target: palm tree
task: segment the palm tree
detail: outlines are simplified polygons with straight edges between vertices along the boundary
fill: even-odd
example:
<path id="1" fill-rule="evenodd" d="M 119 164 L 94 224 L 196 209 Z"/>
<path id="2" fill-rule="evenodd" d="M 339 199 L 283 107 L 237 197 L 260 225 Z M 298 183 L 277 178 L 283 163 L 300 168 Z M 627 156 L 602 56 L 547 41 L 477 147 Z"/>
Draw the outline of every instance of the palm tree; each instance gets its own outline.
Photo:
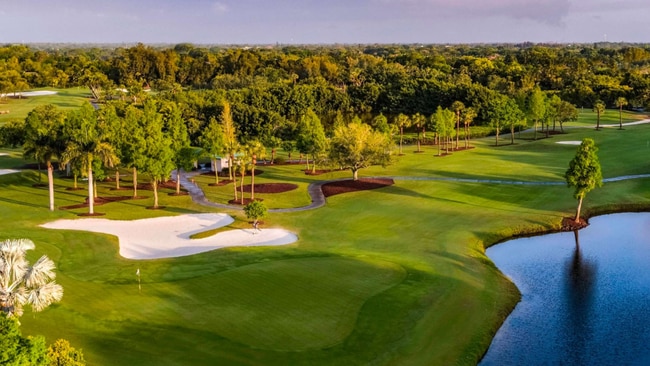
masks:
<path id="1" fill-rule="evenodd" d="M 600 130 L 600 119 L 601 115 L 605 110 L 605 104 L 602 100 L 598 100 L 594 103 L 593 110 L 593 111 L 597 113 L 597 123 L 596 130 Z"/>
<path id="2" fill-rule="evenodd" d="M 251 200 L 254 200 L 254 188 L 255 168 L 258 158 L 263 159 L 265 156 L 265 147 L 258 141 L 250 141 L 245 147 L 245 155 L 251 159 Z M 242 181 L 243 184 L 243 178 Z M 243 197 L 243 191 L 242 194 Z"/>
<path id="3" fill-rule="evenodd" d="M 45 254 L 30 267 L 25 257 L 26 250 L 34 249 L 34 243 L 28 239 L 11 239 L 0 242 L 0 310 L 10 317 L 23 315 L 23 305 L 30 305 L 33 311 L 41 311 L 52 303 L 60 301 L 63 295 L 63 288 L 54 281 L 55 275 L 54 271 L 55 265 Z"/>
<path id="4" fill-rule="evenodd" d="M 460 101 L 454 101 L 451 106 L 451 109 L 455 112 L 456 116 L 456 145 L 455 149 L 458 150 L 459 148 L 459 135 L 461 116 L 465 108 L 465 105 Z"/>
<path id="5" fill-rule="evenodd" d="M 394 123 L 399 129 L 400 136 L 399 151 L 399 155 L 403 155 L 402 151 L 403 137 L 403 132 L 404 128 L 407 128 L 411 126 L 411 120 L 408 116 L 401 113 L 395 118 Z"/>
<path id="6" fill-rule="evenodd" d="M 101 117 L 96 115 L 94 108 L 87 102 L 81 109 L 70 114 L 66 126 L 66 134 L 69 140 L 69 143 L 63 155 L 63 161 L 66 163 L 76 159 L 80 159 L 83 170 L 86 170 L 88 181 L 88 195 L 89 215 L 94 215 L 93 168 L 93 163 L 96 158 L 104 165 L 112 166 L 119 161 L 112 145 L 107 142 L 109 130 Z"/>
<path id="7" fill-rule="evenodd" d="M 24 151 L 26 156 L 34 157 L 37 161 L 46 163 L 48 180 L 49 200 L 49 209 L 54 212 L 54 207 L 53 168 L 52 161 L 54 157 L 58 157 L 65 149 L 65 139 L 62 138 L 62 131 L 65 119 L 65 114 L 53 105 L 45 105 L 37 107 L 29 113 L 25 121 L 25 136 Z"/>
<path id="8" fill-rule="evenodd" d="M 623 97 L 619 97 L 616 101 L 616 105 L 619 109 L 619 129 L 621 130 L 623 129 L 622 124 L 622 108 L 628 104 L 627 99 Z"/>

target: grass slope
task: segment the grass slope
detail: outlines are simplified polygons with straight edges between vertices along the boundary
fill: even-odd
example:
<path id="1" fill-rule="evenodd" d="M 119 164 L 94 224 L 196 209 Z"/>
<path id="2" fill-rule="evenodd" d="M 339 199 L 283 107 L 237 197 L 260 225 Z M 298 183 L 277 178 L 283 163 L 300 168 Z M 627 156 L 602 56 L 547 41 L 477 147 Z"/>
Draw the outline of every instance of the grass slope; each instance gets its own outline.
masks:
<path id="1" fill-rule="evenodd" d="M 39 314 L 26 313 L 21 320 L 24 334 L 44 334 L 50 342 L 63 336 L 82 349 L 91 364 L 167 365 L 208 364 L 251 365 L 344 365 L 381 364 L 408 365 L 474 365 L 487 348 L 492 336 L 519 298 L 516 288 L 499 272 L 484 254 L 484 247 L 514 235 L 557 229 L 563 216 L 571 215 L 576 204 L 566 186 L 501 185 L 439 181 L 397 180 L 395 185 L 383 189 L 330 197 L 325 208 L 297 213 L 275 214 L 266 219 L 267 225 L 285 227 L 299 234 L 299 243 L 285 247 L 224 249 L 182 258 L 139 261 L 120 259 L 116 239 L 107 235 L 43 229 L 36 225 L 59 218 L 71 218 L 84 209 L 48 212 L 46 189 L 31 186 L 38 180 L 35 172 L 0 176 L 0 230 L 5 238 L 29 237 L 38 247 L 29 257 L 32 261 L 45 252 L 55 260 L 65 293 L 62 302 Z M 424 154 L 407 153 L 386 169 L 375 167 L 361 171 L 361 176 L 384 175 L 448 178 L 458 177 L 537 181 L 560 181 L 577 147 L 555 144 L 560 140 L 579 140 L 587 135 L 596 139 L 605 177 L 650 172 L 647 160 L 650 126 L 635 126 L 623 131 L 580 129 L 539 141 L 517 140 L 515 145 L 494 148 L 492 140 L 475 141 L 475 149 L 435 158 L 436 148 L 426 146 Z M 586 196 L 586 211 L 650 207 L 650 179 L 610 183 Z M 128 219 L 213 210 L 193 204 L 189 198 L 160 194 L 165 210 L 152 211 L 144 208 L 151 205 L 151 191 L 138 191 L 149 199 L 116 202 L 95 208 L 110 218 Z M 277 195 L 271 206 L 280 207 L 306 203 L 306 185 L 314 180 L 348 177 L 350 172 L 336 172 L 314 177 L 304 175 L 300 166 L 265 166 L 256 181 L 287 181 L 301 185 L 299 190 Z M 56 178 L 56 206 L 83 202 L 85 191 L 66 191 L 73 183 L 69 179 Z M 111 191 L 112 183 L 99 184 L 100 195 L 130 195 L 130 191 Z M 143 292 L 138 292 L 135 271 L 141 269 Z M 16 157 L 6 157 L 0 165 L 13 165 Z M 240 211 L 229 211 L 241 222 L 245 221 Z"/>
<path id="2" fill-rule="evenodd" d="M 12 120 L 24 120 L 29 112 L 37 106 L 45 104 L 52 104 L 63 109 L 72 109 L 80 107 L 84 101 L 91 99 L 91 94 L 87 88 L 69 88 L 65 89 L 55 88 L 40 88 L 35 90 L 43 90 L 56 91 L 58 94 L 40 96 L 24 97 L 20 99 L 12 98 L 3 99 L 0 103 L 0 110 L 9 111 L 7 114 L 0 114 L 0 125 Z"/>

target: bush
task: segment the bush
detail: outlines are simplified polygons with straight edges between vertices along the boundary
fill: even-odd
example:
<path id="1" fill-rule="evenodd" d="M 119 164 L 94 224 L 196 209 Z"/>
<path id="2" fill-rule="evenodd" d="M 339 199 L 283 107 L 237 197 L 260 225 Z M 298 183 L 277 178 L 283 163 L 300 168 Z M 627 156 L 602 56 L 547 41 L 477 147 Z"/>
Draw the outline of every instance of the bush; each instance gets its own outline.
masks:
<path id="1" fill-rule="evenodd" d="M 48 349 L 48 356 L 50 360 L 49 366 L 83 366 L 86 364 L 82 352 L 73 348 L 67 340 L 63 339 L 57 339 Z"/>

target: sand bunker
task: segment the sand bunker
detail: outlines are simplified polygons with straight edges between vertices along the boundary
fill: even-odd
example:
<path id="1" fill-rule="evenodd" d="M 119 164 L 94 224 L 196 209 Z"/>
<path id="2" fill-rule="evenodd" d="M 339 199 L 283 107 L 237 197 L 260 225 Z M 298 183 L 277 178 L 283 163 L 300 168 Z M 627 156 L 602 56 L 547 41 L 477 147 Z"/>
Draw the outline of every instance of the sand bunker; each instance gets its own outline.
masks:
<path id="1" fill-rule="evenodd" d="M 0 169 L 0 175 L 11 174 L 11 173 L 15 173 L 19 172 L 19 170 L 11 169 Z"/>
<path id="2" fill-rule="evenodd" d="M 131 259 L 151 259 L 177 257 L 195 254 L 221 248 L 239 246 L 266 246 L 290 244 L 297 241 L 297 235 L 282 229 L 263 229 L 259 231 L 242 229 L 225 231 L 210 237 L 201 239 L 189 239 L 193 234 L 226 226 L 234 221 L 228 214 L 192 214 L 168 217 L 153 218 L 129 221 L 92 218 L 72 220 L 59 220 L 41 225 L 44 228 L 77 230 L 111 234 L 118 237 L 121 256 Z"/>
<path id="3" fill-rule="evenodd" d="M 580 145 L 581 143 L 581 141 L 558 141 L 557 144 L 574 145 Z"/>
<path id="4" fill-rule="evenodd" d="M 38 96 L 53 95 L 59 93 L 55 91 L 40 90 L 42 91 L 33 91 L 19 92 L 15 93 L 17 95 L 15 96 L 21 95 L 27 97 Z M 9 93 L 6 95 L 11 96 L 15 95 L 14 94 L 14 93 Z"/>

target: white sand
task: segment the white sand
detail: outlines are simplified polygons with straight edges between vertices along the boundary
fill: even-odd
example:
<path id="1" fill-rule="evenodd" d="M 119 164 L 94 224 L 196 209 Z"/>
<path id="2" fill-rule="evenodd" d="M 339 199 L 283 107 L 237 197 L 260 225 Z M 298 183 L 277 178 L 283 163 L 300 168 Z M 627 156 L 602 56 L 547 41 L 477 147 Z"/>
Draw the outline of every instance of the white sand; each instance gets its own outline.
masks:
<path id="1" fill-rule="evenodd" d="M 53 95 L 58 93 L 57 91 L 53 91 L 41 90 L 39 91 L 31 91 L 19 92 L 15 93 L 16 96 L 20 95 L 28 97 L 32 96 L 36 96 Z M 3 97 L 7 95 L 9 96 L 13 96 L 15 94 L 13 93 L 8 93 L 6 94 L 2 94 L 1 96 Z"/>
<path id="2" fill-rule="evenodd" d="M 222 232 L 210 237 L 201 239 L 190 239 L 191 235 L 225 226 L 234 221 L 228 214 L 193 214 L 128 221 L 91 218 L 72 220 L 59 220 L 41 225 L 46 228 L 90 231 L 118 236 L 121 256 L 131 259 L 151 259 L 177 257 L 195 254 L 221 248 L 239 246 L 266 246 L 290 244 L 297 241 L 297 235 L 282 229 L 263 229 L 259 231 L 238 229 Z"/>
<path id="3" fill-rule="evenodd" d="M 574 145 L 580 145 L 581 143 L 581 141 L 558 141 L 557 144 Z"/>
<path id="4" fill-rule="evenodd" d="M 11 174 L 11 173 L 15 173 L 19 172 L 19 170 L 9 169 L 0 169 L 0 175 Z"/>

